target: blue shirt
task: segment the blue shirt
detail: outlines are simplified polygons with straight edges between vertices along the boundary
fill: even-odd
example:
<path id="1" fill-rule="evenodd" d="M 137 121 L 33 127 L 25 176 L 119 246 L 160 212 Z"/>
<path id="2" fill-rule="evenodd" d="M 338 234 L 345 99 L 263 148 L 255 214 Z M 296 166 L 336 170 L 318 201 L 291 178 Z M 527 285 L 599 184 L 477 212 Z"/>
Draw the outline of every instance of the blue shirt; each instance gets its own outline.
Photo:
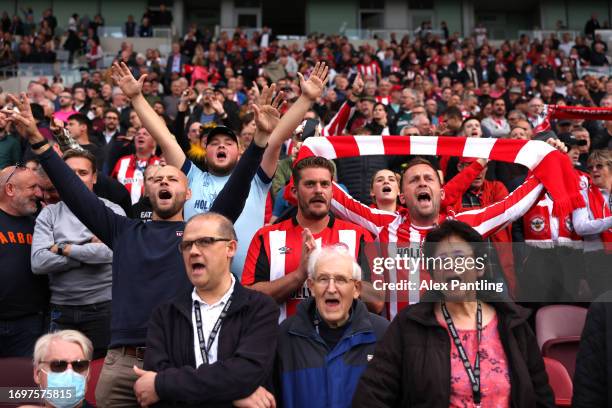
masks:
<path id="1" fill-rule="evenodd" d="M 241 279 L 244 264 L 250 243 L 257 230 L 264 225 L 265 210 L 267 196 L 272 181 L 260 167 L 252 180 L 248 198 L 245 204 L 244 209 L 234 226 L 238 237 L 238 243 L 237 252 L 232 262 L 231 270 L 234 275 Z M 230 175 L 222 176 L 216 176 L 201 170 L 187 159 L 181 170 L 187 175 L 192 196 L 184 205 L 184 217 L 187 221 L 193 216 L 200 213 L 208 212 L 216 198 L 229 179 Z"/>

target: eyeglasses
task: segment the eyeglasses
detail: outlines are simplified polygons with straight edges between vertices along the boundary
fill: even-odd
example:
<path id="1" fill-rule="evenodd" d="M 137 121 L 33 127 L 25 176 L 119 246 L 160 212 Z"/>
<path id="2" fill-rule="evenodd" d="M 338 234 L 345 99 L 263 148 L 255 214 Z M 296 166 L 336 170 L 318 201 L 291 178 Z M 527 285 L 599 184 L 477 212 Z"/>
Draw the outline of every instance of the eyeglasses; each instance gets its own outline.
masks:
<path id="1" fill-rule="evenodd" d="M 80 373 L 86 372 L 89 368 L 90 364 L 90 360 L 76 360 L 72 361 L 60 360 L 53 360 L 51 361 L 40 361 L 43 363 L 49 364 L 50 370 L 55 373 L 60 373 L 66 371 L 69 364 L 75 372 Z"/>
<path id="2" fill-rule="evenodd" d="M 14 165 L 14 169 L 13 170 L 9 175 L 5 182 L 5 184 L 7 184 L 19 168 L 20 169 L 26 169 L 25 163 L 19 162 Z"/>
<path id="3" fill-rule="evenodd" d="M 195 240 L 189 241 L 182 241 L 178 246 L 180 253 L 185 252 L 191 250 L 194 243 L 198 249 L 203 249 L 208 247 L 217 242 L 228 242 L 233 240 L 229 238 L 211 237 L 202 237 Z"/>
<path id="4" fill-rule="evenodd" d="M 330 282 L 333 280 L 336 286 L 340 287 L 344 287 L 350 282 L 356 279 L 349 278 L 342 276 L 331 276 L 323 275 L 321 276 L 317 276 L 314 280 L 315 283 L 320 286 L 325 287 L 329 286 Z"/>

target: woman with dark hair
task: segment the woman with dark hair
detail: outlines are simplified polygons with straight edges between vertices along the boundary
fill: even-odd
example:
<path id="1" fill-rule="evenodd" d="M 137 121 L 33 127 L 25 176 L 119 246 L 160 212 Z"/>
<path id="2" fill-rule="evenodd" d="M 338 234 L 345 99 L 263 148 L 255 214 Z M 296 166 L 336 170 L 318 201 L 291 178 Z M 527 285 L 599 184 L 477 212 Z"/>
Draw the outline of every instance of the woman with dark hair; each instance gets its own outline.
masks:
<path id="1" fill-rule="evenodd" d="M 390 135 L 388 124 L 388 113 L 386 107 L 383 103 L 378 102 L 374 106 L 372 116 L 372 121 L 366 125 L 366 128 L 370 130 L 373 135 Z"/>
<path id="2" fill-rule="evenodd" d="M 429 232 L 426 238 L 422 262 L 430 273 L 429 286 L 438 285 L 426 294 L 421 302 L 401 311 L 393 321 L 377 347 L 373 358 L 361 378 L 353 399 L 353 407 L 470 407 L 474 406 L 517 407 L 554 407 L 554 399 L 536 339 L 527 321 L 527 311 L 495 294 L 499 288 L 486 279 L 485 247 L 482 236 L 468 225 L 458 221 L 448 220 Z"/>

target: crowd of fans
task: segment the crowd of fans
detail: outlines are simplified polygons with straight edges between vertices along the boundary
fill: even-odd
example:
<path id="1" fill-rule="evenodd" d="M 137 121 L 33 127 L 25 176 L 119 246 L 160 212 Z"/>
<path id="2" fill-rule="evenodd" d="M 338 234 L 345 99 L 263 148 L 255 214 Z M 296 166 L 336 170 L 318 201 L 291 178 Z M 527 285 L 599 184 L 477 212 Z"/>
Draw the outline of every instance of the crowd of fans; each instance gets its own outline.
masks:
<path id="1" fill-rule="evenodd" d="M 0 260 L 4 285 L 0 291 L 0 356 L 34 356 L 35 381 L 43 387 L 74 386 L 81 404 L 90 359 L 106 358 L 96 391 L 98 406 L 146 406 L 159 402 L 201 405 L 282 406 L 458 406 L 555 406 L 538 346 L 521 302 L 533 310 L 542 304 L 590 301 L 612 289 L 609 257 L 612 228 L 612 77 L 580 74 L 582 67 L 607 65 L 607 44 L 594 33 L 596 15 L 587 24 L 585 37 L 508 41 L 495 48 L 481 29 L 468 39 L 452 33 L 442 39 L 425 30 L 416 36 L 355 46 L 343 36 L 311 36 L 302 44 L 282 45 L 267 28 L 249 37 L 239 29 L 216 38 L 192 25 L 166 56 L 152 48 L 142 55 L 126 40 L 109 69 L 97 69 L 103 55 L 96 32 L 104 17 L 84 21 L 73 15 L 63 47 L 75 54 L 85 46 L 87 65 L 76 84 L 41 78 L 31 82 L 21 95 L 0 94 Z M 355 135 L 412 138 L 419 136 L 476 140 L 474 147 L 506 140 L 544 142 L 524 145 L 530 149 L 560 152 L 559 179 L 576 180 L 584 204 L 562 217 L 553 209 L 558 198 L 543 190 L 527 167 L 517 163 L 442 155 L 396 153 L 302 158 L 311 138 Z M 475 291 L 407 291 L 406 297 L 375 289 L 370 250 L 373 242 L 421 247 L 430 257 L 486 257 L 486 265 L 449 278 L 447 270 L 427 269 L 433 281 L 443 283 L 487 280 L 504 284 L 502 297 L 483 297 Z M 49 9 L 38 24 L 29 8 L 22 18 L 2 15 L 0 41 L 3 63 L 53 61 L 57 21 Z M 609 406 L 604 341 L 583 343 L 576 373 L 575 406 Z M 149 36 L 152 25 L 170 25 L 171 13 L 162 6 L 158 12 L 147 11 L 138 26 L 130 16 L 125 34 Z M 558 120 L 548 114 L 563 105 L 611 115 L 602 121 L 586 115 Z M 606 336 L 593 319 L 611 319 L 607 308 L 594 308 L 586 326 L 593 336 Z"/>

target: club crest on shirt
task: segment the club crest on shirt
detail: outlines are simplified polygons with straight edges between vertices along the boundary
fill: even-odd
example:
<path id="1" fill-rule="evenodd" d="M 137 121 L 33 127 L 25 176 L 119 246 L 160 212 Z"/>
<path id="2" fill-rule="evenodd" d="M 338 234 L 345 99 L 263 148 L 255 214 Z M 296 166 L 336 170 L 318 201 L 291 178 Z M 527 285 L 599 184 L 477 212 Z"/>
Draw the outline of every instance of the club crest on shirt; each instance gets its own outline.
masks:
<path id="1" fill-rule="evenodd" d="M 535 232 L 542 232 L 546 226 L 544 219 L 538 216 L 533 218 L 530 221 L 530 225 L 531 229 Z"/>
<path id="2" fill-rule="evenodd" d="M 285 246 L 278 248 L 279 254 L 287 254 L 291 253 L 292 249 L 289 247 Z"/>

